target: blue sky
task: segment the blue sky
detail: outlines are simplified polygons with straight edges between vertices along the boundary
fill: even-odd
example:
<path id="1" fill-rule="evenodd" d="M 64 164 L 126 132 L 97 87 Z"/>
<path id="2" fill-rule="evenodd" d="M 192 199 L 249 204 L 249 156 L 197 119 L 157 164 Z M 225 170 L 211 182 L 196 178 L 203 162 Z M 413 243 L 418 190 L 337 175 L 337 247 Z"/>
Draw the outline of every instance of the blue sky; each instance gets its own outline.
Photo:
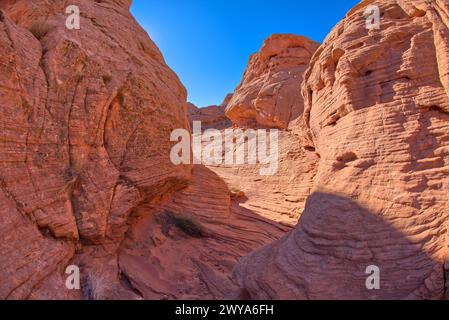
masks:
<path id="1" fill-rule="evenodd" d="M 250 55 L 258 51 L 264 39 L 274 33 L 291 33 L 306 36 L 320 43 L 333 27 L 360 0 L 274 0 L 270 1 L 264 0 L 134 0 L 131 10 L 136 19 L 144 28 L 162 52 L 167 63 L 178 75 L 188 91 L 188 100 L 201 107 L 221 103 L 225 95 L 234 91 L 241 79 Z"/>

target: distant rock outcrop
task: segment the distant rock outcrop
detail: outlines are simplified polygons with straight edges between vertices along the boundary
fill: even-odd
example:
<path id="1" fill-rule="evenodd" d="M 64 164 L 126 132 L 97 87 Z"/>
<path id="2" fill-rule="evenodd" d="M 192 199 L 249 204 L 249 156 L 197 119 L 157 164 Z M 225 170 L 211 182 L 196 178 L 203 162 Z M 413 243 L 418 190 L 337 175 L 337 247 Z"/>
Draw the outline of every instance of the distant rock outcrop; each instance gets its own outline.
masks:
<path id="1" fill-rule="evenodd" d="M 191 123 L 194 121 L 201 121 L 202 127 L 204 129 L 212 128 L 217 129 L 222 129 L 231 126 L 231 121 L 226 117 L 225 110 L 229 101 L 232 97 L 232 94 L 228 94 L 225 98 L 221 105 L 217 106 L 215 105 L 202 108 L 199 108 L 195 105 L 191 103 L 187 103 L 188 116 Z"/>
<path id="2" fill-rule="evenodd" d="M 303 129 L 308 137 L 307 147 L 320 155 L 313 188 L 305 209 L 295 230 L 279 241 L 242 259 L 234 274 L 245 293 L 254 299 L 410 299 L 441 298 L 447 293 L 448 284 L 449 172 L 449 28 L 449 1 L 365 0 L 349 12 L 344 20 L 338 24 L 312 58 L 303 87 L 305 106 Z M 378 5 L 381 13 L 380 29 L 367 30 L 364 12 L 370 4 Z M 367 269 L 372 264 L 380 269 L 380 290 L 367 290 Z"/>
<path id="3" fill-rule="evenodd" d="M 297 118 L 303 112 L 303 101 L 300 90 L 300 86 L 303 79 L 303 73 L 307 68 L 311 57 L 319 44 L 301 36 L 286 34 L 277 34 L 271 36 L 266 40 L 259 52 L 251 56 L 243 78 L 236 90 L 226 109 L 226 115 L 235 123 L 240 126 L 255 126 L 259 125 L 264 127 L 287 128 L 290 122 Z"/>

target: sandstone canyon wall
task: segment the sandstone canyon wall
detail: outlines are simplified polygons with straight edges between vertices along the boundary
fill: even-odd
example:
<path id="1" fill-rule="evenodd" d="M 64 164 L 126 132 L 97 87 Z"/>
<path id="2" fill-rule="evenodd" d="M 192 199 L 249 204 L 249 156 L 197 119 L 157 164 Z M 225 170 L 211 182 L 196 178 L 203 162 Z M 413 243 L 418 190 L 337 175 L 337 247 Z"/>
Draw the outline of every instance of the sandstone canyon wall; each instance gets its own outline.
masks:
<path id="1" fill-rule="evenodd" d="M 1 121 L 0 162 L 0 299 L 80 298 L 79 293 L 68 292 L 65 287 L 65 267 L 73 263 L 81 266 L 84 286 L 82 295 L 88 298 L 133 298 L 133 293 L 124 289 L 120 282 L 116 251 L 128 227 L 128 216 L 143 202 L 158 201 L 160 195 L 171 192 L 185 185 L 190 176 L 191 166 L 173 166 L 169 158 L 170 132 L 176 128 L 188 128 L 186 113 L 186 91 L 176 76 L 166 65 L 160 52 L 129 13 L 130 0 L 115 0 L 103 1 L 75 0 L 69 3 L 81 7 L 81 30 L 68 30 L 65 26 L 66 19 L 64 1 L 2 1 L 0 8 L 0 117 Z"/>
<path id="2" fill-rule="evenodd" d="M 312 190 L 303 213 L 296 228 L 280 240 L 243 258 L 234 273 L 245 293 L 254 299 L 418 299 L 441 298 L 447 293 L 448 260 L 449 170 L 449 93 L 448 70 L 449 36 L 449 1 L 390 0 L 380 1 L 365 0 L 361 2 L 336 26 L 313 56 L 302 87 L 305 104 L 302 130 L 308 136 L 303 145 L 319 156 Z M 367 30 L 364 10 L 371 4 L 379 5 L 381 15 L 380 29 Z M 380 268 L 381 290 L 366 290 L 366 269 L 370 264 Z"/>

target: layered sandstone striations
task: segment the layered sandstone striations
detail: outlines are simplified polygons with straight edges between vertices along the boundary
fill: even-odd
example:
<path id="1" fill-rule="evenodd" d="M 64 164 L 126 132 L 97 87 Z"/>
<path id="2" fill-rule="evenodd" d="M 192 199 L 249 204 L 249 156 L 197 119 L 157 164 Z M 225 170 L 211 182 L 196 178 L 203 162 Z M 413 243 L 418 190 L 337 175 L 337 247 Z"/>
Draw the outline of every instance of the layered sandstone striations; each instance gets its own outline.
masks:
<path id="1" fill-rule="evenodd" d="M 310 58 L 318 46 L 318 44 L 304 37 L 287 34 L 276 34 L 269 37 L 264 43 L 259 52 L 251 56 L 243 78 L 236 90 L 226 109 L 226 115 L 236 124 L 240 126 L 252 126 L 259 125 L 264 127 L 287 128 L 290 122 L 296 119 L 303 112 L 303 101 L 300 91 L 300 86 L 303 79 L 303 73 L 307 69 Z"/>
<path id="2" fill-rule="evenodd" d="M 312 191 L 297 227 L 281 240 L 242 259 L 234 274 L 244 291 L 255 299 L 314 299 L 318 298 L 393 299 L 442 298 L 447 288 L 449 198 L 449 97 L 448 67 L 449 39 L 449 0 L 427 1 L 386 0 L 382 1 L 364 1 L 348 13 L 344 20 L 337 25 L 314 55 L 305 76 L 303 94 L 305 99 L 304 128 L 309 138 L 305 145 L 310 149 L 315 148 L 320 157 Z M 370 3 L 379 5 L 381 13 L 381 29 L 368 31 L 365 26 L 364 11 Z M 367 290 L 365 269 L 372 264 L 380 268 L 381 290 Z"/>
<path id="3" fill-rule="evenodd" d="M 301 145 L 301 136 L 296 135 L 296 131 L 280 130 L 278 137 L 278 164 L 276 172 L 272 175 L 260 175 L 261 168 L 268 168 L 267 164 L 226 165 L 226 164 L 207 166 L 227 183 L 232 194 L 242 194 L 239 200 L 239 206 L 255 213 L 268 220 L 288 226 L 294 226 L 303 210 L 307 198 L 310 193 L 316 171 L 318 157 L 315 152 L 304 149 Z"/>
<path id="4" fill-rule="evenodd" d="M 122 276 L 143 299 L 215 299 L 234 298 L 233 293 L 238 291 L 238 287 L 231 275 L 238 259 L 257 249 L 278 239 L 291 229 L 262 216 L 256 211 L 249 210 L 240 206 L 237 200 L 232 198 L 228 187 L 221 177 L 205 166 L 199 165 L 194 167 L 191 182 L 188 187 L 178 192 L 161 206 L 148 205 L 139 208 L 138 219 L 127 234 L 119 254 L 119 262 Z"/>
<path id="5" fill-rule="evenodd" d="M 81 30 L 69 30 L 65 28 L 66 17 L 64 3 L 60 1 L 23 1 L 4 1 L 0 5 L 0 111 L 1 115 L 0 172 L 0 298 L 80 298 L 79 293 L 69 293 L 65 287 L 65 267 L 73 263 L 81 266 L 84 298 L 127 298 L 136 296 L 119 282 L 116 250 L 128 227 L 128 217 L 141 203 L 158 201 L 159 196 L 185 186 L 192 168 L 172 165 L 169 156 L 171 131 L 176 128 L 188 128 L 186 113 L 186 92 L 177 77 L 166 65 L 158 49 L 134 20 L 129 12 L 130 0 L 91 1 L 87 0 L 71 1 L 81 9 Z"/>

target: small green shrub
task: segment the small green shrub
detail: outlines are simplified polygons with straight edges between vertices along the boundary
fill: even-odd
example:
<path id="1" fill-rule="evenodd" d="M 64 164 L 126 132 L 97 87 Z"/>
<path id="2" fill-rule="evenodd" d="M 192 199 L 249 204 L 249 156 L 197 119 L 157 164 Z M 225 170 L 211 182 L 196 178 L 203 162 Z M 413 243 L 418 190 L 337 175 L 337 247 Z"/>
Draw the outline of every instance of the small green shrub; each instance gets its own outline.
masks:
<path id="1" fill-rule="evenodd" d="M 171 212 L 166 211 L 164 214 L 165 219 L 164 219 L 167 224 L 176 226 L 180 230 L 187 235 L 196 238 L 203 238 L 207 236 L 207 234 L 203 227 L 199 223 L 188 217 L 182 217 L 175 214 Z"/>

